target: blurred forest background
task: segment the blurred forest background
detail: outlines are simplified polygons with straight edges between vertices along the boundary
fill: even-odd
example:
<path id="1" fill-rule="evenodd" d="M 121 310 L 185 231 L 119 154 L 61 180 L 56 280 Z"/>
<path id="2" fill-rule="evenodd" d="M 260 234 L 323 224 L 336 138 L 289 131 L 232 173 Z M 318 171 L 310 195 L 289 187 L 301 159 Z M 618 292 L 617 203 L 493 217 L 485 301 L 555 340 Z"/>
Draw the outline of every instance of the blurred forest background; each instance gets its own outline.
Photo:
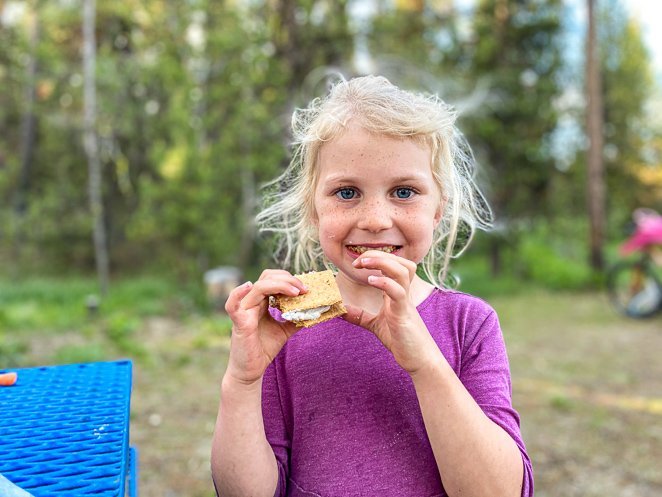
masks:
<path id="1" fill-rule="evenodd" d="M 336 70 L 347 76 L 369 72 L 382 74 L 403 87 L 436 92 L 463 111 L 461 124 L 481 164 L 481 180 L 496 213 L 497 229 L 473 250 L 489 259 L 491 269 L 526 278 L 545 278 L 535 267 L 552 265 L 556 285 L 582 286 L 592 282 L 587 266 L 588 234 L 583 35 L 586 26 L 577 26 L 570 5 L 559 0 L 514 1 L 504 0 L 479 1 L 473 10 L 456 8 L 453 1 L 335 1 L 313 0 L 168 2 L 160 0 L 99 2 L 93 25 L 96 56 L 95 71 L 85 75 L 82 1 L 0 1 L 0 252 L 4 274 L 87 274 L 95 268 L 89 167 L 83 139 L 86 127 L 94 132 L 101 175 L 100 210 L 112 275 L 165 270 L 187 280 L 216 265 L 236 265 L 250 275 L 269 262 L 252 224 L 260 184 L 274 177 L 287 163 L 290 111 L 326 91 L 326 76 Z M 596 20 L 602 82 L 607 240 L 620 240 L 633 208 L 662 206 L 662 136 L 660 84 L 656 80 L 640 26 L 618 0 L 597 1 Z M 96 92 L 94 123 L 85 120 L 84 87 L 93 74 Z"/>
<path id="2" fill-rule="evenodd" d="M 516 406 L 522 414 L 523 430 L 537 472 L 538 496 L 662 496 L 660 416 L 662 412 L 659 320 L 634 322 L 609 311 L 601 288 L 605 268 L 615 261 L 636 207 L 662 208 L 662 74 L 655 68 L 640 25 L 622 0 L 233 0 L 137 0 L 99 1 L 69 0 L 0 0 L 0 368 L 130 357 L 136 362 L 130 438 L 140 451 L 141 493 L 148 496 L 210 496 L 209 451 L 221 376 L 227 359 L 229 323 L 208 301 L 202 275 L 219 265 L 240 268 L 242 279 L 254 279 L 265 266 L 272 266 L 269 241 L 256 233 L 253 221 L 262 185 L 288 164 L 291 110 L 325 93 L 329 78 L 380 73 L 401 87 L 437 93 L 461 111 L 460 126 L 472 145 L 480 167 L 478 177 L 496 214 L 495 230 L 477 236 L 467 253 L 451 267 L 462 289 L 487 298 L 500 314 L 511 358 Z M 596 71 L 587 71 L 587 4 L 594 5 Z M 596 143 L 604 173 L 589 175 L 590 143 Z M 594 110 L 602 133 L 589 140 L 589 102 Z"/>

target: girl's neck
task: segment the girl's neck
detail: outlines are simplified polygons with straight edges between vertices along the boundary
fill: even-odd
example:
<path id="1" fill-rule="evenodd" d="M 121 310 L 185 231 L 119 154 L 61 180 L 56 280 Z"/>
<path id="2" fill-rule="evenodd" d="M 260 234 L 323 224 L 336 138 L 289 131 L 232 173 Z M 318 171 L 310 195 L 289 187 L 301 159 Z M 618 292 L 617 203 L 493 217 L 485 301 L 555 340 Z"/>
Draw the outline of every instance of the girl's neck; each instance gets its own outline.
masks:
<path id="1" fill-rule="evenodd" d="M 380 290 L 369 285 L 357 282 L 347 277 L 341 272 L 339 272 L 336 279 L 338 285 L 344 302 L 366 310 L 372 313 L 378 313 L 383 304 L 383 292 Z M 435 287 L 431 284 L 423 280 L 419 277 L 415 276 L 411 283 L 410 290 L 410 296 L 415 306 L 417 306 L 425 300 L 431 293 Z"/>

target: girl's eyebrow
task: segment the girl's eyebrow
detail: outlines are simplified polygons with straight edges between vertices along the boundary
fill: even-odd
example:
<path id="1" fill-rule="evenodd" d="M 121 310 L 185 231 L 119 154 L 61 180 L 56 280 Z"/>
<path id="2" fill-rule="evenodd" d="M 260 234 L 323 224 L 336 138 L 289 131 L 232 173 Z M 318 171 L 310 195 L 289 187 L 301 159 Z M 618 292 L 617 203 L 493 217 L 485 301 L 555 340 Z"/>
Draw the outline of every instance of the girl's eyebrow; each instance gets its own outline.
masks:
<path id="1" fill-rule="evenodd" d="M 421 173 L 414 173 L 412 174 L 393 178 L 392 181 L 396 183 L 423 182 L 427 182 L 430 178 L 429 176 Z"/>
<path id="2" fill-rule="evenodd" d="M 361 183 L 366 177 L 362 175 L 360 175 L 329 174 L 324 180 L 325 183 Z M 396 183 L 425 182 L 429 181 L 430 178 L 426 175 L 421 173 L 413 173 L 408 175 L 399 176 L 391 178 L 386 178 L 389 182 Z"/>

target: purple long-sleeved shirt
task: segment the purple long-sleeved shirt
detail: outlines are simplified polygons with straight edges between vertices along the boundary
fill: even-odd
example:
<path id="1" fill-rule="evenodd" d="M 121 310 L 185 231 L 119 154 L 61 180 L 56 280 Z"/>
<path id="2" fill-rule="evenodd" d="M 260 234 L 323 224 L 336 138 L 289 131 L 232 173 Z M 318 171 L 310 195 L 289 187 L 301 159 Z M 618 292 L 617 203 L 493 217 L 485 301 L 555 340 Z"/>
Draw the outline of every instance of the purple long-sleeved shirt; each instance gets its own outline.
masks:
<path id="1" fill-rule="evenodd" d="M 298 332 L 292 337 L 265 373 L 263 384 L 263 412 L 266 434 L 277 458 L 279 478 L 276 496 L 315 497 L 421 497 L 446 496 L 426 431 L 412 380 L 378 339 L 369 331 L 337 318 Z M 436 290 L 417 308 L 439 348 L 464 385 L 488 417 L 500 426 L 515 440 L 522 454 L 524 469 L 522 497 L 533 497 L 532 467 L 520 434 L 518 413 L 511 406 L 511 386 L 509 368 L 504 341 L 495 312 L 482 300 L 459 292 Z"/>

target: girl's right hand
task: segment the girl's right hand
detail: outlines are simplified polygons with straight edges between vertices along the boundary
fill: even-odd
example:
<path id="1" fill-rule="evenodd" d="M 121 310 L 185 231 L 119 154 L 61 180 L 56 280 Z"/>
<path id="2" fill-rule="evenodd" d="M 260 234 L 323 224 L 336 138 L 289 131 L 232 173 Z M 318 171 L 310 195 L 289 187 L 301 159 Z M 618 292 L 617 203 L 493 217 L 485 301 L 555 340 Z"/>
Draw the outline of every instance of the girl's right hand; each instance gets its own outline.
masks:
<path id="1" fill-rule="evenodd" d="M 253 384 L 261 379 L 266 369 L 287 341 L 297 330 L 296 326 L 290 322 L 279 322 L 271 317 L 268 310 L 269 295 L 279 294 L 294 296 L 307 292 L 304 284 L 285 270 L 265 270 L 254 284 L 248 282 L 234 289 L 230 294 L 225 306 L 226 311 L 233 322 L 230 355 L 226 375 L 235 380 L 246 385 Z"/>

